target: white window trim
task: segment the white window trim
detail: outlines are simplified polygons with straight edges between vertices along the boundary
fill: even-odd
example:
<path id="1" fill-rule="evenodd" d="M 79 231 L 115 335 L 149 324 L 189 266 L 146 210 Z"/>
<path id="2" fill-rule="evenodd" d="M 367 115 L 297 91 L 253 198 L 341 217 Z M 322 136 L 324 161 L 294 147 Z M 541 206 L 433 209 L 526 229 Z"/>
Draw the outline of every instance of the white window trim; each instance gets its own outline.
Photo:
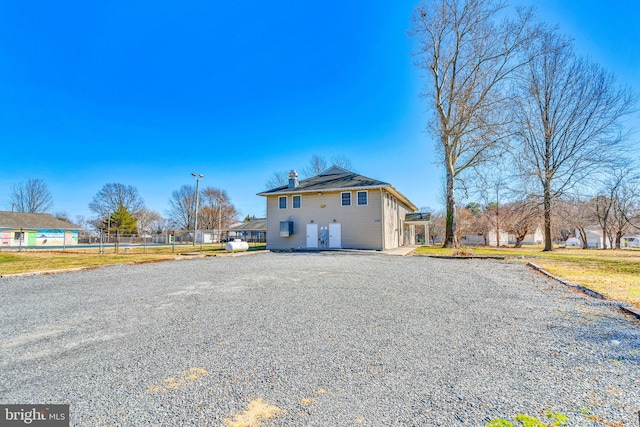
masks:
<path id="1" fill-rule="evenodd" d="M 301 209 L 302 207 L 302 195 L 292 195 L 292 200 L 291 205 L 292 209 Z M 300 206 L 297 208 L 295 207 L 294 200 L 295 197 L 299 197 L 300 199 Z"/>
<path id="2" fill-rule="evenodd" d="M 356 206 L 368 206 L 368 191 L 366 190 L 361 190 L 356 192 Z M 360 193 L 365 193 L 366 197 L 366 203 L 362 204 L 359 203 L 359 199 L 358 194 Z"/>
<path id="3" fill-rule="evenodd" d="M 341 192 L 340 195 L 340 201 L 341 207 L 348 207 L 353 205 L 353 201 L 352 192 L 350 191 L 346 192 Z M 343 194 L 348 194 L 350 195 L 349 200 L 349 204 L 347 205 L 346 206 L 343 202 Z"/>
<path id="4" fill-rule="evenodd" d="M 278 196 L 277 205 L 279 210 L 286 210 L 288 206 L 288 197 L 286 196 Z M 283 208 L 281 207 L 280 202 L 280 201 L 283 197 L 285 200 L 285 207 Z"/>

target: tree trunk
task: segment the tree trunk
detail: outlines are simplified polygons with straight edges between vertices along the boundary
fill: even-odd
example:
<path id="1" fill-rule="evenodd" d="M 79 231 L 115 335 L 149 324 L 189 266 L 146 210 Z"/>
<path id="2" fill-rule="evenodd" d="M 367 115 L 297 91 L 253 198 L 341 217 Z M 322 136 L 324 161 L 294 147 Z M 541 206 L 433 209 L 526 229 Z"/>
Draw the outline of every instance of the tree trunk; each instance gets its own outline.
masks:
<path id="1" fill-rule="evenodd" d="M 622 233 L 618 232 L 617 231 L 615 238 L 615 249 L 621 249 L 621 243 Z"/>
<path id="2" fill-rule="evenodd" d="M 579 234 L 580 232 L 580 237 L 583 243 L 582 248 L 583 249 L 588 249 L 588 245 L 586 232 L 584 228 L 578 228 Z"/>
<path id="3" fill-rule="evenodd" d="M 455 201 L 455 179 L 452 171 L 448 170 L 446 177 L 446 216 L 445 239 L 443 247 L 448 248 L 459 248 L 459 243 L 456 235 L 457 229 L 457 219 Z"/>
<path id="4" fill-rule="evenodd" d="M 552 235 L 551 224 L 551 196 L 550 183 L 546 181 L 544 188 L 544 223 L 545 245 L 543 251 L 553 251 Z"/>

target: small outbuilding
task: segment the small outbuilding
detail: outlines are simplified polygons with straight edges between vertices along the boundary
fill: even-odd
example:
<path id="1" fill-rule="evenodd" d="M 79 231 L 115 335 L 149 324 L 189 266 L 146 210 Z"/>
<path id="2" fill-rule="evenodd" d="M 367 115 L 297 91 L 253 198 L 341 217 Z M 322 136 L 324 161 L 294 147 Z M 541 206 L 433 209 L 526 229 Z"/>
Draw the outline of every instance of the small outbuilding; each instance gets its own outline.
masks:
<path id="1" fill-rule="evenodd" d="M 0 247 L 38 247 L 78 245 L 78 226 L 56 218 L 48 214 L 29 213 L 0 211 Z"/>

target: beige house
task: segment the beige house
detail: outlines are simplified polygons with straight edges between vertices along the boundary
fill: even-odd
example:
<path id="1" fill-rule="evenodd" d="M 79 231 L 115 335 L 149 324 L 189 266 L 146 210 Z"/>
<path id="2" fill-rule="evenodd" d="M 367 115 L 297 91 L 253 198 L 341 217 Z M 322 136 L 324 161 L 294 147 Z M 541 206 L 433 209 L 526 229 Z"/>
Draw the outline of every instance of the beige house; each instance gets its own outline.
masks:
<path id="1" fill-rule="evenodd" d="M 290 171 L 288 185 L 272 189 L 258 194 L 267 198 L 267 229 L 266 233 L 267 249 L 283 250 L 294 249 L 318 250 L 323 249 L 363 249 L 384 250 L 415 243 L 414 225 L 406 223 L 408 214 L 417 210 L 416 206 L 390 184 L 370 178 L 334 166 L 318 175 L 299 182 L 297 171 Z"/>

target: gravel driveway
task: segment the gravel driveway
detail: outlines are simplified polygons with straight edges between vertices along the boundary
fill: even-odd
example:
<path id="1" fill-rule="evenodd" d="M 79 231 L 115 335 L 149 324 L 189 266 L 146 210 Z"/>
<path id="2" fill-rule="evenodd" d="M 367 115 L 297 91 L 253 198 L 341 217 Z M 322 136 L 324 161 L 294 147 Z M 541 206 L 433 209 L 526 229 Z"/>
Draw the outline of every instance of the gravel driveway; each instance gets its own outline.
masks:
<path id="1" fill-rule="evenodd" d="M 640 323 L 616 311 L 611 304 L 582 295 L 533 272 L 520 263 L 480 260 L 451 260 L 352 253 L 284 254 L 267 253 L 252 256 L 200 259 L 134 266 L 121 266 L 49 276 L 0 279 L 0 403 L 70 403 L 72 426 L 200 426 L 249 425 L 262 417 L 262 426 L 452 426 L 459 425 L 480 426 L 497 417 L 512 419 L 520 413 L 543 418 L 546 410 L 569 415 L 572 425 L 614 425 L 637 426 L 640 407 Z"/>

